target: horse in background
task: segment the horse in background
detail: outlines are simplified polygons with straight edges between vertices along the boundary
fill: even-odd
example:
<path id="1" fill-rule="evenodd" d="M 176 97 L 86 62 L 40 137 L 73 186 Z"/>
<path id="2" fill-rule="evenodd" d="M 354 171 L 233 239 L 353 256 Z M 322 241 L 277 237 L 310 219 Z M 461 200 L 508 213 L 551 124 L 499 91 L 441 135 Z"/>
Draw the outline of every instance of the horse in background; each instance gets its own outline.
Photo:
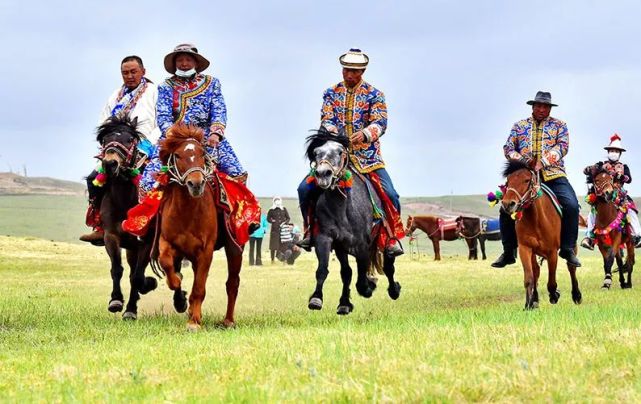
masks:
<path id="1" fill-rule="evenodd" d="M 121 229 L 121 223 L 127 216 L 127 211 L 138 203 L 138 184 L 139 160 L 137 146 L 141 136 L 137 131 L 137 117 L 132 120 L 127 116 L 116 116 L 108 119 L 98 128 L 97 139 L 101 146 L 100 158 L 102 171 L 95 181 L 96 186 L 104 186 L 104 194 L 99 208 L 103 227 L 105 248 L 111 260 L 112 291 L 108 307 L 109 311 L 115 313 L 123 310 L 124 299 L 120 285 L 124 270 L 122 264 L 121 248 L 126 249 L 126 257 L 130 270 L 130 293 L 123 319 L 135 320 L 137 316 L 137 302 L 140 298 L 139 294 L 145 294 L 157 288 L 157 280 L 152 277 L 145 277 L 145 269 L 149 262 L 149 255 L 151 248 L 151 240 L 140 240 Z"/>
<path id="2" fill-rule="evenodd" d="M 319 310 L 323 307 L 323 286 L 328 274 L 328 266 L 332 248 L 340 264 L 340 270 L 343 287 L 336 314 L 345 315 L 353 311 L 353 305 L 350 300 L 350 287 L 352 279 L 352 270 L 348 261 L 348 254 L 356 257 L 357 271 L 356 289 L 362 297 L 370 298 L 377 284 L 367 276 L 373 267 L 380 271 L 380 255 L 383 255 L 382 269 L 389 281 L 388 294 L 391 299 L 395 300 L 400 296 L 401 286 L 394 278 L 395 268 L 395 258 L 386 254 L 379 254 L 377 242 L 378 229 L 372 227 L 375 222 L 373 203 L 382 210 L 381 202 L 375 191 L 368 190 L 367 180 L 359 175 L 353 175 L 351 185 L 343 180 L 350 169 L 348 154 L 349 140 L 345 135 L 335 135 L 322 128 L 307 138 L 307 156 L 314 169 L 314 182 L 322 191 L 315 205 L 316 224 L 312 237 L 318 262 L 316 274 L 316 287 L 309 300 L 308 309 Z"/>
<path id="3" fill-rule="evenodd" d="M 517 216 L 516 229 L 519 255 L 523 266 L 524 274 L 524 285 L 526 292 L 525 310 L 538 308 L 539 300 L 537 285 L 540 273 L 540 267 L 537 261 L 537 256 L 546 258 L 548 267 L 548 281 L 547 285 L 550 303 L 556 304 L 561 295 L 557 288 L 556 273 L 560 243 L 561 219 L 555 208 L 551 198 L 546 192 L 541 193 L 539 175 L 535 172 L 525 163 L 519 160 L 509 160 L 502 175 L 507 179 L 506 188 L 501 202 L 504 212 Z M 581 304 L 582 298 L 576 275 L 576 267 L 568 265 L 572 286 L 572 297 L 575 304 Z"/>
<path id="4" fill-rule="evenodd" d="M 435 256 L 434 260 L 437 261 L 441 260 L 440 249 L 440 241 L 448 241 L 457 240 L 459 236 L 456 219 L 446 220 L 436 216 L 428 215 L 420 215 L 414 216 L 410 215 L 407 219 L 406 224 L 406 236 L 411 237 L 415 230 L 419 229 L 426 233 L 428 237 L 432 242 Z M 464 239 L 468 247 L 468 259 L 474 259 L 476 248 L 477 238 Z"/>
<path id="5" fill-rule="evenodd" d="M 635 246 L 629 231 L 623 231 L 622 222 L 627 214 L 627 195 L 615 186 L 612 177 L 605 169 L 593 174 L 594 189 L 596 198 L 594 205 L 596 213 L 594 232 L 599 250 L 603 258 L 605 276 L 602 288 L 609 289 L 612 282 L 612 267 L 616 258 L 618 268 L 620 287 L 624 289 L 632 287 L 632 274 L 635 261 Z M 625 262 L 623 262 L 622 251 L 624 247 L 627 252 Z M 627 271 L 627 281 L 624 275 Z"/>
<path id="6" fill-rule="evenodd" d="M 177 312 L 185 312 L 187 308 L 186 292 L 181 289 L 182 274 L 180 274 L 181 262 L 184 257 L 191 262 L 194 273 L 194 279 L 189 299 L 188 330 L 195 331 L 201 328 L 202 318 L 202 306 L 206 293 L 206 284 L 215 248 L 225 247 L 228 266 L 228 278 L 226 284 L 228 298 L 227 309 L 223 325 L 231 328 L 234 324 L 234 312 L 240 279 L 239 275 L 242 263 L 242 249 L 240 254 L 233 249 L 219 230 L 224 225 L 217 212 L 214 189 L 209 180 L 211 165 L 203 143 L 204 134 L 200 127 L 176 124 L 168 131 L 166 139 L 161 141 L 159 155 L 163 165 L 167 166 L 168 182 L 163 190 L 163 197 L 158 218 L 159 222 L 158 260 L 161 268 L 166 275 L 169 288 L 174 291 L 174 307 Z"/>
<path id="7" fill-rule="evenodd" d="M 462 215 L 456 218 L 457 227 L 457 231 L 460 237 L 472 241 L 474 248 L 470 248 L 471 259 L 478 260 L 478 251 L 476 247 L 476 240 L 478 240 L 482 254 L 482 259 L 485 260 L 487 259 L 485 248 L 485 241 L 497 241 L 501 240 L 500 230 L 492 231 L 494 230 L 487 228 L 493 225 L 498 226 L 498 219 L 486 219 L 474 216 L 464 216 Z"/>

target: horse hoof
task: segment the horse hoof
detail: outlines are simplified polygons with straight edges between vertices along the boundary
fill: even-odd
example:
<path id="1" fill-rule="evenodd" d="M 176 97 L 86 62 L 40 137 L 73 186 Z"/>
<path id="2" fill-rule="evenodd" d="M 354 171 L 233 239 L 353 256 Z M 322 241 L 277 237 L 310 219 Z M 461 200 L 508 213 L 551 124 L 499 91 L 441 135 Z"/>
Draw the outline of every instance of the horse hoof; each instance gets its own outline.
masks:
<path id="1" fill-rule="evenodd" d="M 582 294 L 579 292 L 572 294 L 573 298 L 573 302 L 578 305 L 579 304 L 581 304 L 582 300 Z"/>
<path id="2" fill-rule="evenodd" d="M 123 313 L 123 320 L 132 321 L 137 319 L 137 314 L 133 312 L 129 311 L 125 311 L 127 312 Z"/>
<path id="3" fill-rule="evenodd" d="M 227 329 L 232 329 L 236 327 L 236 323 L 233 321 L 226 319 L 224 319 L 223 322 L 223 327 Z"/>
<path id="4" fill-rule="evenodd" d="M 138 291 L 142 294 L 147 294 L 147 293 L 156 289 L 158 285 L 158 283 L 156 279 L 152 277 L 145 277 L 145 279 L 143 287 Z"/>
<path id="5" fill-rule="evenodd" d="M 396 282 L 388 288 L 388 292 L 389 296 L 392 300 L 397 300 L 400 295 L 401 287 L 401 285 L 397 282 Z"/>
<path id="6" fill-rule="evenodd" d="M 558 301 L 560 297 L 560 293 L 559 291 L 555 291 L 555 292 L 550 294 L 549 299 L 550 303 L 552 304 L 556 304 Z"/>
<path id="7" fill-rule="evenodd" d="M 109 303 L 108 306 L 108 310 L 113 313 L 119 312 L 123 310 L 124 302 L 121 300 L 116 299 L 112 299 Z"/>
<path id="8" fill-rule="evenodd" d="M 350 314 L 353 310 L 353 306 L 350 302 L 350 304 L 339 304 L 338 308 L 337 306 L 337 312 L 335 312 L 339 315 L 346 315 Z"/>
<path id="9" fill-rule="evenodd" d="M 200 331 L 202 327 L 198 324 L 196 323 L 188 322 L 186 328 L 188 332 L 196 332 Z"/>
<path id="10" fill-rule="evenodd" d="M 187 310 L 188 306 L 188 303 L 186 297 L 187 293 L 185 291 L 181 291 L 180 298 L 175 295 L 174 296 L 174 307 L 177 313 L 183 313 Z"/>
<path id="11" fill-rule="evenodd" d="M 319 298 L 315 297 L 311 297 L 308 304 L 308 309 L 313 310 L 321 310 L 323 305 L 323 301 Z"/>

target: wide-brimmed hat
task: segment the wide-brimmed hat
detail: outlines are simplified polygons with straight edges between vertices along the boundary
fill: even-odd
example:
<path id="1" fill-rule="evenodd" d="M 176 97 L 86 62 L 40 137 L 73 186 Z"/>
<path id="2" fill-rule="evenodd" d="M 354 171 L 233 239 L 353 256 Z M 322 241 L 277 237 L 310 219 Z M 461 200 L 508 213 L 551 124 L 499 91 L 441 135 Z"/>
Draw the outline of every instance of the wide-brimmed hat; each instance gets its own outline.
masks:
<path id="1" fill-rule="evenodd" d="M 615 133 L 615 134 L 611 136 L 609 145 L 603 148 L 606 150 L 615 149 L 613 150 L 618 150 L 624 152 L 627 150 L 622 147 L 621 139 L 618 134 Z"/>
<path id="2" fill-rule="evenodd" d="M 548 92 L 538 91 L 534 99 L 535 100 L 531 100 L 527 101 L 528 106 L 529 105 L 533 105 L 536 103 L 544 104 L 556 107 L 559 105 L 551 103 L 551 94 Z"/>
<path id="3" fill-rule="evenodd" d="M 173 51 L 166 55 L 164 59 L 164 66 L 167 72 L 173 75 L 176 71 L 176 66 L 175 61 L 176 55 L 180 53 L 184 53 L 192 55 L 196 60 L 196 71 L 200 73 L 206 69 L 211 63 L 204 57 L 198 53 L 198 49 L 192 44 L 180 44 L 175 47 Z"/>
<path id="4" fill-rule="evenodd" d="M 365 69 L 367 66 L 370 58 L 359 49 L 353 48 L 344 54 L 339 57 L 339 61 L 342 66 L 346 68 L 355 69 Z"/>

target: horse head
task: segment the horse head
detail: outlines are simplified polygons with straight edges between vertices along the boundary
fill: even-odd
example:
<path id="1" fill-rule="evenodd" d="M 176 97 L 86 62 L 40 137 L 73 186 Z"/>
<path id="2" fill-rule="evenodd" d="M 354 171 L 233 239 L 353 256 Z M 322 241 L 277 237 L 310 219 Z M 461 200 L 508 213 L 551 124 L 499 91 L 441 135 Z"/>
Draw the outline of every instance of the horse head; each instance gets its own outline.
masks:
<path id="1" fill-rule="evenodd" d="M 333 189 L 342 175 L 344 174 L 348 164 L 348 159 L 347 152 L 349 145 L 349 139 L 342 133 L 338 135 L 332 133 L 321 127 L 317 132 L 307 138 L 307 149 L 306 154 L 313 169 L 317 184 L 323 189 Z"/>
<path id="2" fill-rule="evenodd" d="M 159 156 L 163 165 L 167 166 L 167 171 L 171 181 L 186 187 L 192 197 L 201 197 L 204 193 L 206 183 L 211 171 L 210 161 L 203 144 L 204 134 L 203 130 L 196 126 L 177 123 L 168 130 L 166 138 L 160 142 Z"/>
<path id="3" fill-rule="evenodd" d="M 137 152 L 136 147 L 142 136 L 137 131 L 137 118 L 130 119 L 128 115 L 123 116 L 114 116 L 107 119 L 97 130 L 97 140 L 101 146 L 101 152 L 99 156 L 106 175 L 110 177 L 118 175 L 121 171 L 121 168 L 132 168 L 135 163 Z"/>
<path id="4" fill-rule="evenodd" d="M 615 189 L 614 180 L 612 176 L 604 169 L 603 169 L 593 176 L 594 180 L 593 179 L 594 185 L 595 193 L 597 197 L 603 197 L 607 201 L 611 201 L 615 194 Z"/>
<path id="5" fill-rule="evenodd" d="M 407 220 L 405 228 L 405 234 L 407 237 L 411 237 L 412 233 L 416 230 L 417 227 L 416 222 L 413 216 L 409 215 L 407 219 Z"/>
<path id="6" fill-rule="evenodd" d="M 506 165 L 502 175 L 506 178 L 506 190 L 501 201 L 503 210 L 508 214 L 512 214 L 520 210 L 534 200 L 537 196 L 539 186 L 538 181 L 538 176 L 531 168 L 528 164 L 520 160 L 509 160 Z"/>

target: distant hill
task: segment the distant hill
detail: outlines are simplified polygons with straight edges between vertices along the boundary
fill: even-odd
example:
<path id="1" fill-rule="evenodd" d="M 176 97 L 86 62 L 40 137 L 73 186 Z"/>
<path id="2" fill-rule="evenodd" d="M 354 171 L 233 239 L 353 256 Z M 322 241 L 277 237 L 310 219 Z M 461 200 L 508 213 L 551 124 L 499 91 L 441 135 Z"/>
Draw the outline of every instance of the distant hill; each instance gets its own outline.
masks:
<path id="1" fill-rule="evenodd" d="M 82 195 L 85 189 L 85 185 L 81 183 L 77 182 L 55 179 L 46 177 L 26 177 L 12 173 L 5 173 L 0 173 L 0 195 Z"/>

